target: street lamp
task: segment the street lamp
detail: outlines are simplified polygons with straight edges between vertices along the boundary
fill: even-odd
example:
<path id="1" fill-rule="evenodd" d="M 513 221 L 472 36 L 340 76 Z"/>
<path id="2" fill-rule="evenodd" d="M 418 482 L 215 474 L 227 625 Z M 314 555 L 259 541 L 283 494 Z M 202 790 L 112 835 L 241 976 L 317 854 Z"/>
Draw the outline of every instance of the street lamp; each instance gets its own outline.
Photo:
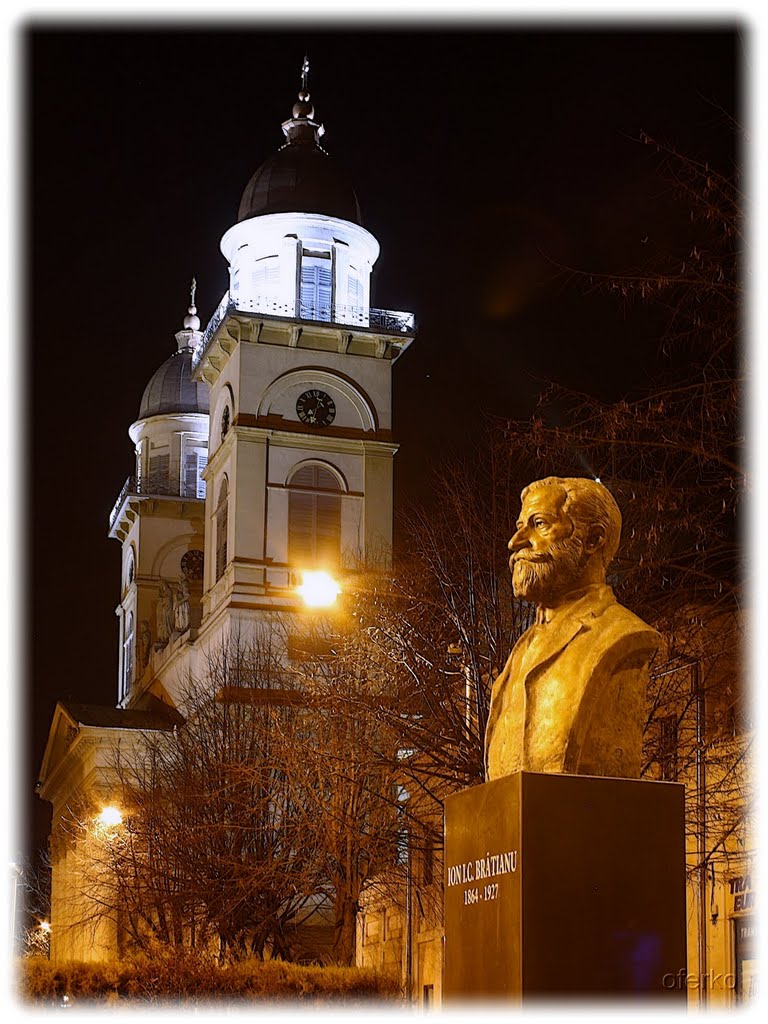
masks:
<path id="1" fill-rule="evenodd" d="M 121 811 L 116 807 L 111 805 L 103 808 L 101 812 L 95 819 L 98 824 L 107 827 L 114 827 L 122 824 L 123 818 Z"/>
<path id="2" fill-rule="evenodd" d="M 296 588 L 308 607 L 317 608 L 328 607 L 334 604 L 341 591 L 339 584 L 330 574 L 324 571 L 303 571 L 302 576 L 302 584 Z"/>

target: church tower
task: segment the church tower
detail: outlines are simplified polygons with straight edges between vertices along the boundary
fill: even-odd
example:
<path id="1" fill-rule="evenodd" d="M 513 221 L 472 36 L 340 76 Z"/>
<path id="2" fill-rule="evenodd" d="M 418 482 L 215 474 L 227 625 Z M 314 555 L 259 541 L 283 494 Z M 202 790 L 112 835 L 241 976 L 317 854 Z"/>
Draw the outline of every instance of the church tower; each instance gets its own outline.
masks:
<path id="1" fill-rule="evenodd" d="M 413 316 L 371 307 L 371 270 L 379 254 L 379 243 L 363 226 L 359 204 L 352 186 L 319 143 L 324 133 L 310 101 L 305 64 L 302 87 L 290 118 L 281 125 L 287 142 L 254 173 L 243 194 L 236 223 L 225 232 L 220 247 L 229 265 L 230 287 L 193 352 L 193 377 L 210 385 L 211 429 L 206 484 L 203 628 L 259 610 L 295 608 L 295 588 L 304 570 L 322 568 L 344 579 L 361 566 L 386 565 L 392 552 L 392 463 L 396 450 L 391 431 L 391 366 L 413 338 Z"/>
<path id="2" fill-rule="evenodd" d="M 133 686 L 148 666 L 153 650 L 161 650 L 174 632 L 182 633 L 199 625 L 204 543 L 204 469 L 207 461 L 209 426 L 208 386 L 192 379 L 193 352 L 202 337 L 194 299 L 195 285 L 193 281 L 191 302 L 181 330 L 176 335 L 177 350 L 157 369 L 144 390 L 137 419 L 128 430 L 136 452 L 135 473 L 127 479 L 110 516 L 109 535 L 122 543 L 121 599 L 116 611 L 119 621 L 118 674 L 118 705 L 125 705 L 132 696 Z M 179 594 L 185 594 L 187 622 L 178 621 Z"/>
<path id="3" fill-rule="evenodd" d="M 135 446 L 136 468 L 123 487 L 109 518 L 109 536 L 121 543 L 117 698 L 96 706 L 58 701 L 40 773 L 38 795 L 52 803 L 52 959 L 101 960 L 119 950 L 120 929 L 78 886 L 79 845 L 69 830 L 73 804 L 108 805 L 113 798 L 115 752 L 139 751 L 150 734 L 172 735 L 180 724 L 183 682 L 204 675 L 208 651 L 275 612 L 280 617 L 303 614 L 297 588 L 307 570 L 325 569 L 343 586 L 352 587 L 358 570 L 386 566 L 391 558 L 393 441 L 391 426 L 391 366 L 414 338 L 413 315 L 371 307 L 371 272 L 379 253 L 378 241 L 364 228 L 355 191 L 319 143 L 324 133 L 309 98 L 306 61 L 298 101 L 282 127 L 286 143 L 254 173 L 242 197 L 236 223 L 225 232 L 220 245 L 229 266 L 229 289 L 203 332 L 195 305 L 195 287 L 175 348 L 150 379 L 129 433 Z"/>

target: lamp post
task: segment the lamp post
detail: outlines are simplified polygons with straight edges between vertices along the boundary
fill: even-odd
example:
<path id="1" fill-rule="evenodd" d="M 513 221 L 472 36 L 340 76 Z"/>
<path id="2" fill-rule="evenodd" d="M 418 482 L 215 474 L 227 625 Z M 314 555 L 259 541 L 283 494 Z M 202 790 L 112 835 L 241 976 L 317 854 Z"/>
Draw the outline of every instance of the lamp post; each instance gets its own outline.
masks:
<path id="1" fill-rule="evenodd" d="M 308 607 L 313 608 L 326 608 L 332 606 L 341 592 L 341 588 L 336 580 L 326 571 L 307 571 L 302 572 L 302 582 L 296 589 Z"/>
<path id="2" fill-rule="evenodd" d="M 10 923 L 11 945 L 11 953 L 15 956 L 16 948 L 16 930 L 17 900 L 19 881 L 23 873 L 23 869 L 15 862 L 11 862 L 9 866 L 11 871 L 13 886 L 11 905 L 11 918 Z"/>

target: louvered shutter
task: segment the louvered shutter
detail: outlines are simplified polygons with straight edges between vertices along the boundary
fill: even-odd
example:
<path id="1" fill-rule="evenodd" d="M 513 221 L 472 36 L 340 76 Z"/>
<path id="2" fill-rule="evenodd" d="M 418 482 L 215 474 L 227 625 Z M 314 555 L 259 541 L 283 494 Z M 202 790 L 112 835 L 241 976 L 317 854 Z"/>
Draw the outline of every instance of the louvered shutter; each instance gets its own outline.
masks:
<path id="1" fill-rule="evenodd" d="M 358 277 L 351 275 L 348 278 L 348 304 L 353 307 L 358 307 L 362 306 L 363 300 L 363 288 L 362 283 Z"/>
<path id="2" fill-rule="evenodd" d="M 198 455 L 196 451 L 186 451 L 185 458 L 184 493 L 187 496 L 197 496 Z"/>
<path id="3" fill-rule="evenodd" d="M 341 500 L 338 481 L 330 471 L 318 466 L 304 466 L 291 477 L 289 497 L 289 561 L 296 566 L 311 566 L 320 565 L 330 568 L 338 566 L 340 558 L 341 520 Z"/>
<path id="4" fill-rule="evenodd" d="M 273 302 L 277 296 L 279 288 L 279 264 L 277 256 L 265 259 L 257 264 L 252 274 L 252 293 L 254 297 Z"/>
<path id="5" fill-rule="evenodd" d="M 199 447 L 185 449 L 184 466 L 184 494 L 189 497 L 206 498 L 205 481 L 201 479 L 201 475 L 207 463 L 208 454 L 207 450 Z"/>
<path id="6" fill-rule="evenodd" d="M 332 317 L 332 281 L 331 260 L 320 257 L 303 257 L 301 269 L 300 296 L 300 315 L 307 319 L 331 321 Z"/>
<path id="7" fill-rule="evenodd" d="M 339 561 L 341 524 L 340 519 L 341 503 L 338 495 L 317 494 L 315 498 L 315 535 L 316 557 L 318 564 L 327 567 L 336 567 Z"/>
<path id="8" fill-rule="evenodd" d="M 197 451 L 197 460 L 196 496 L 199 498 L 205 498 L 206 494 L 206 483 L 201 474 L 207 465 L 208 457 L 207 452 Z"/>
<path id="9" fill-rule="evenodd" d="M 227 481 L 223 480 L 216 512 L 216 580 L 220 579 L 226 569 L 227 559 L 228 500 L 228 488 Z"/>
<path id="10" fill-rule="evenodd" d="M 149 460 L 149 470 L 147 478 L 145 493 L 164 494 L 169 493 L 169 478 L 170 458 L 169 454 L 151 456 Z"/>
<path id="11" fill-rule="evenodd" d="M 133 633 L 134 629 L 133 618 L 133 614 L 129 613 L 126 623 L 125 631 L 123 663 L 123 684 L 121 697 L 125 695 L 128 691 L 132 680 L 133 670 Z"/>
<path id="12" fill-rule="evenodd" d="M 310 565 L 314 563 L 313 533 L 314 529 L 313 495 L 311 493 L 290 491 L 289 496 L 289 562 L 298 565 Z"/>

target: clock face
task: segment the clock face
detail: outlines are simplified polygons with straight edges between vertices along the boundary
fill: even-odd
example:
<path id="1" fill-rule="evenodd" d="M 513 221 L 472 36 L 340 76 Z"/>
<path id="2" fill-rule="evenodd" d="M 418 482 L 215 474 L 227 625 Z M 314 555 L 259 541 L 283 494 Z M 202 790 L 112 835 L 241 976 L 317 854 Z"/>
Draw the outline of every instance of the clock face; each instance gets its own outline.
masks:
<path id="1" fill-rule="evenodd" d="M 313 389 L 305 392 L 299 396 L 296 405 L 297 413 L 302 422 L 312 425 L 324 427 L 332 423 L 336 414 L 335 404 L 329 395 L 319 389 Z"/>

